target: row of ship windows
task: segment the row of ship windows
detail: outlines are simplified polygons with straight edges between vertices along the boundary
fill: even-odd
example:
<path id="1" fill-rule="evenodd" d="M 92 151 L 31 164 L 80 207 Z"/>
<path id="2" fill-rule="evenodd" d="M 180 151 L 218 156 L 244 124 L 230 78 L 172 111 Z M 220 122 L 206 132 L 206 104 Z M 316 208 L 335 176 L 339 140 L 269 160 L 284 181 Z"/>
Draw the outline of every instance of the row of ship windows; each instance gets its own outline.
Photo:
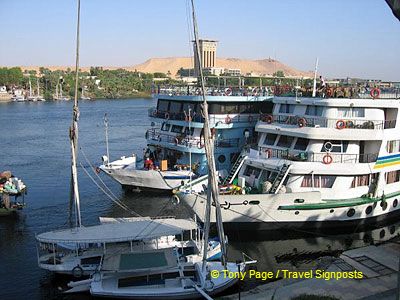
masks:
<path id="1" fill-rule="evenodd" d="M 281 147 L 286 148 L 291 148 L 294 140 L 295 140 L 293 147 L 294 150 L 305 151 L 307 148 L 310 140 L 305 138 L 296 138 L 291 136 L 272 134 L 268 133 L 265 138 L 264 145 Z M 325 145 L 329 142 L 331 147 L 329 151 L 339 153 L 345 153 L 348 147 L 349 141 L 331 140 L 325 140 L 322 147 L 321 152 L 325 152 L 326 150 Z"/>
<path id="2" fill-rule="evenodd" d="M 183 133 L 186 135 L 193 135 L 194 131 L 194 128 L 190 128 L 190 129 L 187 127 L 176 125 L 172 125 L 167 123 L 163 123 L 161 127 L 161 130 L 166 132 L 179 133 Z"/>
<path id="3" fill-rule="evenodd" d="M 272 113 L 273 103 L 269 101 L 263 101 L 261 102 L 239 102 L 235 103 L 217 102 L 212 102 L 208 103 L 208 110 L 209 114 L 228 114 L 251 113 Z M 190 102 L 186 101 L 177 101 L 159 100 L 157 106 L 158 111 L 173 113 L 188 113 L 189 109 L 198 115 L 201 115 L 201 103 Z"/>
<path id="4" fill-rule="evenodd" d="M 336 180 L 337 176 L 331 175 L 318 175 L 304 175 L 303 179 L 301 183 L 301 187 L 328 188 L 332 188 Z M 351 184 L 351 188 L 362 186 L 368 186 L 373 183 L 377 177 L 377 173 L 368 174 L 354 176 Z M 385 172 L 385 178 L 386 184 L 396 183 L 400 181 L 400 170 Z M 245 172 L 242 174 L 245 176 L 252 177 L 253 175 L 256 180 L 260 175 L 262 170 L 258 168 L 251 166 L 247 166 Z M 264 169 L 263 180 L 268 180 L 273 181 L 273 177 L 276 176 L 276 172 L 266 171 L 266 173 Z"/>
<path id="5" fill-rule="evenodd" d="M 363 108 L 354 108 L 352 107 L 348 108 L 342 107 L 338 107 L 337 110 L 337 116 L 340 118 L 352 118 L 365 117 L 365 109 Z M 321 106 L 311 105 L 307 105 L 305 115 L 312 116 L 322 116 L 324 111 L 325 107 Z M 292 104 L 280 104 L 279 111 L 279 113 L 292 114 L 294 113 L 295 107 L 298 105 Z"/>

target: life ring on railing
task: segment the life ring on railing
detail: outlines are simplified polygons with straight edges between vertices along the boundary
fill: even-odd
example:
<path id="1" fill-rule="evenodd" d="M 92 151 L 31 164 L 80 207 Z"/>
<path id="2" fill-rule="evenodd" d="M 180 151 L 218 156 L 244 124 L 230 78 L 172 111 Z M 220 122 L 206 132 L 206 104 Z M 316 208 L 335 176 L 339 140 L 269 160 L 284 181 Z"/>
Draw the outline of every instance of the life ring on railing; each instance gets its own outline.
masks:
<path id="1" fill-rule="evenodd" d="M 199 141 L 197 144 L 198 149 L 202 149 L 204 146 L 204 144 L 203 144 Z"/>
<path id="2" fill-rule="evenodd" d="M 324 164 L 326 164 L 327 165 L 332 163 L 333 161 L 333 157 L 329 154 L 325 154 L 327 155 L 324 155 L 322 160 Z"/>
<path id="3" fill-rule="evenodd" d="M 229 116 L 228 114 L 225 119 L 225 123 L 228 124 L 229 124 L 233 121 L 232 120 Z"/>
<path id="4" fill-rule="evenodd" d="M 258 89 L 257 88 L 253 88 L 252 90 L 252 94 L 253 96 L 257 96 L 258 94 Z"/>
<path id="5" fill-rule="evenodd" d="M 170 116 L 168 112 L 166 112 L 164 116 L 166 118 L 164 119 L 169 119 Z"/>
<path id="6" fill-rule="evenodd" d="M 248 122 L 253 122 L 254 119 L 253 116 L 249 115 L 251 116 L 248 116 Z"/>
<path id="7" fill-rule="evenodd" d="M 380 94 L 380 89 L 376 88 L 372 89 L 370 92 L 370 96 L 374 99 L 379 98 Z"/>
<path id="8" fill-rule="evenodd" d="M 267 158 L 272 158 L 272 149 L 267 148 L 265 151 L 265 152 L 267 156 Z"/>
<path id="9" fill-rule="evenodd" d="M 332 97 L 333 95 L 333 89 L 332 88 L 328 88 L 326 92 L 327 97 Z"/>
<path id="10" fill-rule="evenodd" d="M 200 95 L 201 93 L 201 92 L 200 88 L 196 88 L 195 93 L 196 95 Z"/>
<path id="11" fill-rule="evenodd" d="M 102 170 L 98 167 L 96 167 L 95 170 L 98 175 L 101 171 Z"/>
<path id="12" fill-rule="evenodd" d="M 341 119 L 340 121 L 339 119 L 336 123 L 336 128 L 340 130 L 345 128 L 346 127 L 346 123 L 345 121 Z"/>
<path id="13" fill-rule="evenodd" d="M 216 135 L 216 129 L 215 128 L 211 128 L 210 130 L 212 138 L 213 137 Z"/>
<path id="14" fill-rule="evenodd" d="M 302 128 L 306 126 L 307 122 L 305 118 L 300 118 L 298 121 L 298 125 L 301 129 Z"/>
<path id="15" fill-rule="evenodd" d="M 232 89 L 230 88 L 226 88 L 225 90 L 225 94 L 226 96 L 230 96 L 232 93 Z"/>
<path id="16" fill-rule="evenodd" d="M 265 117 L 265 121 L 269 124 L 271 124 L 273 121 L 273 116 L 272 115 L 268 115 Z"/>

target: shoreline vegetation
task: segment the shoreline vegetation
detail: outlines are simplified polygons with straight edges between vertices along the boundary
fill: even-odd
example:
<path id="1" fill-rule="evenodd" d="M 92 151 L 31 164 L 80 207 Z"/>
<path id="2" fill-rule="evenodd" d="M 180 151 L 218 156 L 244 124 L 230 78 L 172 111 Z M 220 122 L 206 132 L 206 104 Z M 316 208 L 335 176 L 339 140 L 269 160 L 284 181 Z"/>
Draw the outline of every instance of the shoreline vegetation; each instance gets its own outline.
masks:
<path id="1" fill-rule="evenodd" d="M 110 70 L 99 67 L 91 67 L 89 71 L 79 71 L 81 85 L 79 88 L 79 97 L 81 97 L 83 92 L 85 97 L 92 99 L 118 99 L 141 98 L 150 98 L 153 84 L 155 78 L 161 78 L 164 83 L 173 84 L 176 80 L 168 78 L 166 74 L 160 73 L 144 73 L 122 69 Z M 6 91 L 10 96 L 18 90 L 25 95 L 29 95 L 29 88 L 31 84 L 32 94 L 37 95 L 38 85 L 40 93 L 46 100 L 56 100 L 58 94 L 62 88 L 62 95 L 72 99 L 74 96 L 74 84 L 75 72 L 69 68 L 66 70 L 56 70 L 52 71 L 47 68 L 41 67 L 38 72 L 35 70 L 23 70 L 19 67 L 2 67 L 0 70 L 0 86 L 6 87 Z"/>

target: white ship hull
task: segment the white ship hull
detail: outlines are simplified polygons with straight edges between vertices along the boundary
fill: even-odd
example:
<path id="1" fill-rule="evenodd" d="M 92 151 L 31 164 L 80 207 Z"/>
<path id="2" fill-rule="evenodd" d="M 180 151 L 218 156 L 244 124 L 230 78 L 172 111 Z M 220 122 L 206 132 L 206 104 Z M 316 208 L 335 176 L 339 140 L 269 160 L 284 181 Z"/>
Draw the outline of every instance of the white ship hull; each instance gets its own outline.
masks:
<path id="1" fill-rule="evenodd" d="M 222 219 L 227 228 L 237 228 L 242 230 L 255 228 L 264 230 L 288 227 L 315 228 L 331 228 L 351 226 L 361 226 L 369 222 L 380 221 L 399 211 L 399 195 L 388 196 L 384 199 L 372 199 L 368 198 L 356 200 L 336 200 L 324 201 L 320 199 L 319 192 L 308 192 L 304 193 L 268 194 L 230 195 L 220 195 L 220 202 L 222 210 Z M 184 193 L 179 193 L 178 195 L 181 201 L 195 212 L 202 222 L 204 222 L 204 207 L 205 195 L 200 195 Z M 300 204 L 293 203 L 298 199 L 304 199 L 304 203 Z M 212 210 L 211 220 L 215 220 L 215 211 Z"/>

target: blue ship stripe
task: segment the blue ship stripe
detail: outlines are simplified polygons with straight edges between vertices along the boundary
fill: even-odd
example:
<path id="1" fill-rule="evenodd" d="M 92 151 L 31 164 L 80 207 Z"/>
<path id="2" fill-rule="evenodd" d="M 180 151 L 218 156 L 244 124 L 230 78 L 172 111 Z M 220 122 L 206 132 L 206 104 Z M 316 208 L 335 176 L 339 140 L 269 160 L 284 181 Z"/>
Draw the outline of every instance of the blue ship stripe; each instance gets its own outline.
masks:
<path id="1" fill-rule="evenodd" d="M 182 175 L 180 176 L 163 176 L 164 179 L 176 180 L 183 179 L 190 179 L 190 176 Z"/>
<path id="2" fill-rule="evenodd" d="M 377 158 L 377 161 L 385 160 L 388 159 L 397 158 L 399 157 L 400 159 L 400 154 L 393 154 L 395 155 L 391 155 L 380 157 Z"/>

